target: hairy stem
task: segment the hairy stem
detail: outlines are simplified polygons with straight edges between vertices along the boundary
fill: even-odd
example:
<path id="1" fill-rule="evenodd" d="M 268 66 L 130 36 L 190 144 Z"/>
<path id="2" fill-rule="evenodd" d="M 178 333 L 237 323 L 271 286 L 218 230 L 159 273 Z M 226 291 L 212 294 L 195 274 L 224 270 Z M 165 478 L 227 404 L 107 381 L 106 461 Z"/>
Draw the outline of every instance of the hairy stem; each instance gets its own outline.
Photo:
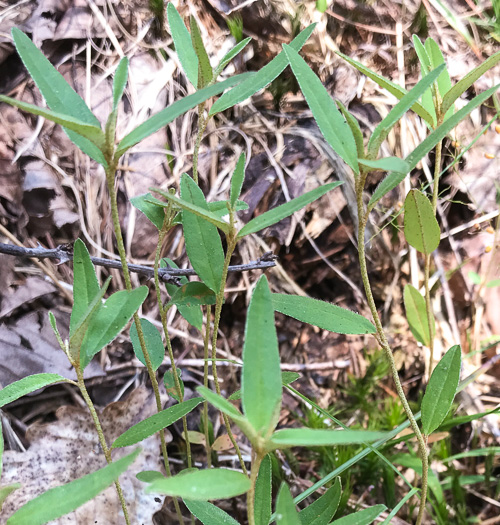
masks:
<path id="1" fill-rule="evenodd" d="M 211 306 L 207 304 L 206 311 L 206 323 L 204 341 L 204 379 L 203 383 L 205 388 L 208 388 L 209 349 L 210 339 L 210 328 L 211 310 Z M 209 469 L 212 465 L 211 448 L 209 432 L 208 411 L 208 402 L 204 401 L 203 405 L 204 427 L 206 454 L 207 452 L 207 463 Z"/>
<path id="2" fill-rule="evenodd" d="M 83 372 L 79 366 L 75 366 L 75 370 L 77 375 L 77 381 L 78 387 L 90 412 L 98 435 L 98 439 L 108 464 L 112 464 L 112 459 L 110 451 L 105 438 L 104 434 L 97 412 L 85 386 L 83 375 Z M 130 520 L 124 496 L 119 480 L 117 479 L 115 482 L 116 491 L 123 511 L 126 524 L 130 525 Z"/>

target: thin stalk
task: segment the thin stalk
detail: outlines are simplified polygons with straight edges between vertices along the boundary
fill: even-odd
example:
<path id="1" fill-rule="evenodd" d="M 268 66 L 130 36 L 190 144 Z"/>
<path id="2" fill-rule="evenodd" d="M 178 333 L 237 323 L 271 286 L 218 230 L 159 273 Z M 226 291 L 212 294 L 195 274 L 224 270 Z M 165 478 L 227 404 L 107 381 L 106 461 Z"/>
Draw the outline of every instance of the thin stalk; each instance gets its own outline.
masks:
<path id="1" fill-rule="evenodd" d="M 107 462 L 109 464 L 113 463 L 110 451 L 106 441 L 102 427 L 96 410 L 87 390 L 84 382 L 83 373 L 80 367 L 76 365 L 75 369 L 77 376 L 77 381 L 78 387 L 91 414 L 98 436 L 99 441 Z M 130 520 L 124 496 L 119 480 L 117 478 L 115 485 L 119 500 L 123 511 L 126 524 L 130 525 Z"/>
<path id="2" fill-rule="evenodd" d="M 422 487 L 419 514 L 417 520 L 416 525 L 421 525 L 425 508 L 425 504 L 427 495 L 428 473 L 428 454 L 425 440 L 419 428 L 403 389 L 398 373 L 397 368 L 392 351 L 386 337 L 376 306 L 372 291 L 367 268 L 364 237 L 368 218 L 368 212 L 365 212 L 363 202 L 363 189 L 366 178 L 366 174 L 360 174 L 359 181 L 357 185 L 358 233 L 358 255 L 359 259 L 361 276 L 363 283 L 367 300 L 375 325 L 377 332 L 376 337 L 386 356 L 389 362 L 393 379 L 397 392 L 414 433 L 417 438 L 422 465 Z"/>
<path id="3" fill-rule="evenodd" d="M 120 226 L 117 202 L 117 196 L 114 185 L 117 162 L 114 158 L 108 160 L 108 167 L 106 170 L 106 177 L 111 206 L 111 212 L 115 236 L 122 267 L 123 275 L 127 291 L 132 291 L 132 286 L 126 256 L 126 252 Z M 146 345 L 144 335 L 137 311 L 133 317 L 137 331 L 138 337 L 145 361 L 148 373 L 154 392 L 157 410 L 159 413 L 162 409 L 162 404 L 157 380 Z M 169 464 L 164 429 L 159 431 L 161 447 L 166 472 L 168 476 L 172 476 Z M 184 522 L 178 501 L 174 497 L 174 504 L 180 523 L 183 524 Z"/>
<path id="4" fill-rule="evenodd" d="M 264 454 L 254 451 L 252 461 L 250 477 L 251 486 L 247 494 L 247 513 L 248 521 L 249 525 L 255 525 L 255 491 L 256 483 L 261 463 L 265 453 Z"/>
<path id="5" fill-rule="evenodd" d="M 183 395 L 174 358 L 173 351 L 169 335 L 167 319 L 168 309 L 164 307 L 161 298 L 161 294 L 159 276 L 158 272 L 161 254 L 161 250 L 165 236 L 170 226 L 170 209 L 167 209 L 162 228 L 159 232 L 159 237 L 156 250 L 154 266 L 154 278 L 158 307 L 159 307 L 160 317 L 165 336 L 167 351 L 171 364 L 175 387 L 179 402 L 183 402 Z M 186 451 L 188 468 L 192 468 L 192 456 L 187 424 L 187 416 L 182 417 L 184 435 L 186 443 Z"/>
<path id="6" fill-rule="evenodd" d="M 210 341 L 210 328 L 211 310 L 211 306 L 207 304 L 206 311 L 206 327 L 204 339 L 204 387 L 208 388 L 209 347 Z M 211 448 L 209 432 L 208 415 L 208 402 L 204 401 L 203 405 L 204 427 L 205 441 L 206 443 L 207 463 L 209 469 L 212 465 Z"/>

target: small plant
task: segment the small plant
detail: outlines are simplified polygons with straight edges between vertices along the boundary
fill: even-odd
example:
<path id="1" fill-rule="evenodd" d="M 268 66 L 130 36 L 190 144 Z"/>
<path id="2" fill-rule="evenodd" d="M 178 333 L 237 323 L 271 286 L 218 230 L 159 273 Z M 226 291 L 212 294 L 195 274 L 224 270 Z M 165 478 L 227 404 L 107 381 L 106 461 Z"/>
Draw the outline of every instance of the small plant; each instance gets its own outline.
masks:
<path id="1" fill-rule="evenodd" d="M 0 407 L 41 387 L 65 381 L 78 387 L 90 410 L 108 466 L 95 473 L 45 493 L 22 507 L 6 521 L 9 525 L 46 523 L 74 509 L 114 482 L 127 524 L 132 522 L 118 478 L 136 458 L 140 449 L 114 463 L 113 449 L 137 444 L 159 432 L 166 473 L 141 473 L 146 492 L 172 496 L 179 522 L 184 523 L 184 507 L 204 524 L 237 523 L 232 516 L 208 501 L 246 494 L 248 523 L 252 525 L 283 524 L 328 524 L 334 518 L 342 498 L 339 475 L 373 451 L 389 486 L 398 469 L 378 449 L 409 425 L 418 441 L 418 457 L 413 455 L 411 464 L 421 475 L 421 489 L 410 486 L 407 495 L 395 505 L 386 522 L 419 491 L 421 497 L 416 524 L 422 524 L 426 506 L 429 469 L 428 437 L 442 425 L 453 403 L 460 377 L 461 348 L 454 345 L 434 367 L 433 348 L 435 333 L 429 286 L 430 255 L 439 245 L 440 231 L 436 214 L 442 140 L 462 120 L 497 91 L 498 85 L 480 94 L 455 113 L 454 102 L 487 70 L 500 61 L 498 52 L 452 87 L 440 50 L 432 39 L 414 42 L 421 65 L 422 79 L 408 92 L 343 54 L 342 58 L 397 97 L 400 101 L 374 130 L 366 146 L 358 122 L 341 103 L 335 103 L 299 53 L 315 27 L 306 28 L 269 63 L 254 74 L 242 74 L 217 82 L 223 69 L 250 41 L 242 39 L 213 69 L 193 16 L 189 31 L 171 3 L 166 11 L 178 58 L 195 92 L 149 118 L 119 141 L 115 135 L 119 104 L 127 81 L 128 59 L 119 62 L 114 78 L 112 110 L 102 130 L 101 123 L 24 33 L 15 28 L 12 32 L 16 48 L 50 109 L 41 108 L 0 95 L 0 100 L 61 125 L 74 143 L 105 169 L 114 229 L 126 288 L 105 298 L 110 279 L 100 286 L 85 243 L 77 239 L 74 248 L 74 300 L 68 341 L 61 339 L 53 315 L 50 319 L 56 338 L 77 373 L 76 383 L 55 374 L 41 374 L 25 378 L 0 390 Z M 360 272 L 373 321 L 329 303 L 306 297 L 272 293 L 265 275 L 256 282 L 247 311 L 241 373 L 241 390 L 226 400 L 222 395 L 217 373 L 217 338 L 229 265 L 239 240 L 274 224 L 338 187 L 340 183 L 326 184 L 258 216 L 240 228 L 236 215 L 248 205 L 239 199 L 245 175 L 245 155 L 240 156 L 232 177 L 228 200 L 208 203 L 198 184 L 197 160 L 201 140 L 210 117 L 239 103 L 270 84 L 289 64 L 325 139 L 354 172 L 357 204 Z M 400 420 L 402 407 L 408 420 L 389 431 L 350 429 L 292 387 L 292 378 L 281 373 L 278 340 L 274 320 L 275 311 L 329 331 L 345 334 L 373 334 L 384 353 L 399 395 L 399 403 L 388 409 L 391 425 Z M 431 201 L 424 192 L 412 188 L 404 203 L 405 238 L 424 257 L 424 296 L 409 284 L 404 293 L 408 321 L 415 338 L 430 349 L 430 379 L 422 401 L 421 414 L 414 414 L 403 390 L 389 343 L 377 311 L 368 275 L 364 240 L 368 217 L 379 201 L 415 168 L 418 162 L 435 147 L 436 164 Z M 194 144 L 193 177 L 182 174 L 179 192 L 154 189 L 131 201 L 158 229 L 158 242 L 154 266 L 154 285 L 167 353 L 173 367 L 162 380 L 176 404 L 164 410 L 160 399 L 157 371 L 166 351 L 160 331 L 136 313 L 150 291 L 146 286 L 133 289 L 119 221 L 115 181 L 120 159 L 132 147 L 185 112 L 198 106 L 199 130 Z M 84 385 L 83 372 L 91 359 L 116 337 L 133 317 L 130 334 L 135 354 L 147 368 L 159 412 L 130 428 L 111 444 L 105 441 L 97 413 Z M 342 447 L 362 444 L 361 449 L 294 500 L 286 482 L 281 483 L 272 514 L 272 454 L 295 447 Z M 202 333 L 204 340 L 204 385 L 197 389 L 199 396 L 184 400 L 184 386 L 174 358 L 167 325 L 167 314 L 174 305 L 185 319 Z M 405 158 L 379 158 L 380 147 L 396 123 L 411 109 L 429 125 L 430 135 Z M 160 270 L 176 268 L 171 260 L 161 260 L 161 245 L 169 229 L 182 224 L 187 255 L 199 280 L 189 281 L 185 278 L 166 284 L 170 299 L 162 303 Z M 280 416 L 283 388 L 293 391 L 330 422 L 319 428 L 277 428 Z M 208 403 L 221 412 L 228 436 L 240 460 L 240 471 L 211 467 L 216 449 L 208 416 Z M 193 465 L 186 415 L 201 405 L 207 468 L 197 470 Z M 163 430 L 182 419 L 186 446 L 185 468 L 173 477 Z M 370 524 L 386 509 L 385 505 L 376 505 L 335 520 L 332 524 Z M 251 445 L 252 455 L 249 471 L 230 425 L 237 425 Z M 388 173 L 367 203 L 364 197 L 367 175 L 374 170 Z M 295 505 L 332 481 L 327 491 L 299 512 Z M 214 390 L 209 388 L 208 366 L 212 366 Z M 208 110 L 207 100 L 223 93 Z M 241 410 L 230 400 L 241 399 Z"/>

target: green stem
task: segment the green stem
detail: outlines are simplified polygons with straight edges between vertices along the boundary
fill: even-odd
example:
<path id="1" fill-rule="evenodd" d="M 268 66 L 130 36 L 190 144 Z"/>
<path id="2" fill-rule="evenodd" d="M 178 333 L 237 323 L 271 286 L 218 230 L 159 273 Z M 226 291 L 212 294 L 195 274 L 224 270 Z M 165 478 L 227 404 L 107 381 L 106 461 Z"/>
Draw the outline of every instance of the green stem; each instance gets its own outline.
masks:
<path id="1" fill-rule="evenodd" d="M 429 336 L 429 348 L 430 352 L 429 357 L 429 378 L 432 373 L 433 368 L 434 364 L 434 348 L 435 330 L 435 326 L 433 322 L 433 314 L 430 293 L 429 279 L 430 275 L 430 261 L 431 255 L 429 254 L 425 256 L 424 271 L 425 299 L 427 320 L 428 320 Z"/>
<path id="2" fill-rule="evenodd" d="M 132 291 L 132 285 L 126 257 L 126 252 L 120 226 L 117 202 L 117 196 L 114 185 L 117 166 L 117 160 L 113 158 L 108 159 L 108 167 L 106 170 L 106 177 L 111 206 L 111 212 L 115 236 L 122 267 L 122 271 L 127 291 Z M 148 373 L 154 392 L 157 410 L 159 413 L 162 409 L 162 404 L 157 379 L 147 349 L 140 319 L 136 311 L 133 317 L 137 331 L 138 337 L 145 361 Z M 161 444 L 161 448 L 166 472 L 168 476 L 172 476 L 169 464 L 164 429 L 159 431 Z M 174 504 L 180 523 L 184 523 L 183 517 L 177 499 L 174 497 Z"/>
<path id="3" fill-rule="evenodd" d="M 265 453 L 254 452 L 255 456 L 252 461 L 250 477 L 251 486 L 247 494 L 247 513 L 248 521 L 249 525 L 255 525 L 255 493 L 256 483 L 261 463 L 265 455 Z"/>
<path id="4" fill-rule="evenodd" d="M 110 451 L 106 441 L 102 427 L 96 410 L 87 390 L 84 382 L 83 373 L 80 367 L 76 365 L 75 369 L 77 376 L 77 381 L 78 387 L 91 414 L 98 436 L 99 441 L 107 462 L 109 464 L 113 463 Z M 130 520 L 124 496 L 119 480 L 117 478 L 115 485 L 119 500 L 123 511 L 126 524 L 130 525 Z"/>
<path id="5" fill-rule="evenodd" d="M 165 216 L 162 229 L 159 232 L 159 237 L 156 250 L 154 266 L 154 279 L 157 298 L 161 321 L 165 336 L 167 351 L 171 364 L 175 387 L 179 402 L 183 402 L 183 395 L 174 358 L 173 351 L 169 335 L 167 319 L 168 309 L 164 307 L 161 298 L 161 292 L 158 272 L 161 254 L 161 250 L 165 236 L 170 226 L 170 213 L 166 213 Z M 187 416 L 182 417 L 184 435 L 186 443 L 187 464 L 189 469 L 192 467 L 192 456 L 187 424 Z"/>
<path id="6" fill-rule="evenodd" d="M 210 339 L 210 328 L 211 310 L 211 306 L 207 304 L 206 311 L 206 327 L 204 339 L 204 387 L 208 388 L 209 349 Z M 208 468 L 211 468 L 212 464 L 210 437 L 209 435 L 208 412 L 208 403 L 206 400 L 203 404 L 204 426 L 204 431 L 206 444 L 207 462 Z"/>
<path id="7" fill-rule="evenodd" d="M 363 189 L 366 176 L 360 173 L 359 182 L 356 189 L 357 193 L 358 225 L 358 252 L 361 276 L 363 283 L 367 300 L 375 325 L 377 332 L 377 339 L 385 354 L 389 362 L 393 379 L 397 392 L 414 433 L 417 438 L 422 465 L 422 487 L 419 514 L 416 524 L 421 525 L 425 509 L 425 505 L 427 494 L 428 470 L 428 454 L 425 440 L 419 428 L 413 413 L 409 405 L 401 383 L 392 351 L 386 337 L 376 306 L 372 291 L 367 268 L 364 237 L 368 218 L 368 212 L 365 213 L 363 201 Z"/>

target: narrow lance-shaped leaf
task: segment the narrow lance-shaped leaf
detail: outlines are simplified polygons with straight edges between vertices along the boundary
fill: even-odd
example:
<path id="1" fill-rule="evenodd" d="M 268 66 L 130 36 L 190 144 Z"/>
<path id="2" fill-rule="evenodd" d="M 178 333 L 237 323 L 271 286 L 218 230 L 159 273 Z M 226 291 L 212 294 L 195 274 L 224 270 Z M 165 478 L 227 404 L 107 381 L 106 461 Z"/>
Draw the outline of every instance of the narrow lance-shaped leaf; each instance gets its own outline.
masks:
<path id="1" fill-rule="evenodd" d="M 412 333 L 417 341 L 428 347 L 430 346 L 431 337 L 429 331 L 429 325 L 426 307 L 425 299 L 417 289 L 410 284 L 407 284 L 404 289 L 404 303 L 406 312 L 406 316 Z M 434 316 L 431 321 L 434 326 Z"/>
<path id="2" fill-rule="evenodd" d="M 65 114 L 85 123 L 100 128 L 100 123 L 81 97 L 72 88 L 31 40 L 19 29 L 13 27 L 12 34 L 16 49 L 29 73 L 35 82 L 50 108 L 55 112 Z M 67 135 L 82 151 L 101 164 L 107 165 L 102 153 L 96 146 L 83 137 L 70 130 L 65 128 Z"/>
<path id="3" fill-rule="evenodd" d="M 430 254 L 438 247 L 440 240 L 440 229 L 436 219 L 429 199 L 421 192 L 414 189 L 409 192 L 405 200 L 404 207 L 405 212 L 404 217 L 404 234 L 408 243 L 420 252 L 426 254 Z"/>
<path id="4" fill-rule="evenodd" d="M 342 184 L 342 182 L 334 182 L 319 187 L 286 203 L 276 207 L 264 213 L 248 222 L 238 233 L 238 238 L 257 232 L 282 220 L 316 200 L 328 192 Z"/>
<path id="5" fill-rule="evenodd" d="M 273 307 L 277 311 L 301 321 L 335 333 L 350 334 L 361 334 L 376 333 L 376 328 L 372 323 L 362 316 L 354 312 L 326 302 L 307 297 L 283 294 L 272 294 Z"/>
<path id="6" fill-rule="evenodd" d="M 160 332 L 150 321 L 142 317 L 140 321 L 147 351 L 150 359 L 153 370 L 156 371 L 162 363 L 165 355 L 165 350 Z M 130 329 L 129 335 L 133 346 L 134 353 L 140 362 L 146 367 L 146 362 L 139 338 L 136 325 L 133 323 Z"/>
<path id="7" fill-rule="evenodd" d="M 218 293 L 222 284 L 222 271 L 225 259 L 221 240 L 216 227 L 199 216 L 184 209 L 182 217 L 182 221 L 187 254 L 192 265 L 198 275 L 210 289 Z M 181 194 L 182 200 L 203 209 L 209 214 L 208 207 L 202 191 L 188 175 L 184 174 L 181 178 Z"/>
<path id="8" fill-rule="evenodd" d="M 357 120 L 348 110 L 342 103 L 340 100 L 336 100 L 336 103 L 340 111 L 344 117 L 351 130 L 353 137 L 355 141 L 357 153 L 358 158 L 365 158 L 364 143 L 363 134 Z"/>
<path id="9" fill-rule="evenodd" d="M 408 171 L 401 172 L 392 172 L 387 175 L 380 183 L 377 187 L 370 200 L 368 205 L 368 209 L 371 210 L 380 199 L 390 191 L 399 185 L 409 173 Z"/>
<path id="10" fill-rule="evenodd" d="M 121 99 L 127 82 L 128 76 L 128 68 L 129 62 L 127 57 L 123 57 L 120 61 L 114 75 L 113 82 L 113 110 L 116 110 Z"/>
<path id="11" fill-rule="evenodd" d="M 336 478 L 335 483 L 322 495 L 315 501 L 300 512 L 299 515 L 302 525 L 328 525 L 336 512 L 340 501 L 341 493 L 341 485 L 340 478 Z"/>
<path id="12" fill-rule="evenodd" d="M 213 76 L 213 72 L 208 55 L 203 42 L 200 30 L 195 18 L 191 14 L 190 19 L 191 38 L 193 47 L 198 58 L 199 63 L 198 78 L 198 84 L 196 87 L 199 89 L 208 85 L 212 80 Z"/>
<path id="13" fill-rule="evenodd" d="M 357 149 L 355 140 L 348 124 L 337 108 L 333 99 L 321 82 L 311 69 L 295 50 L 289 46 L 285 45 L 283 47 L 291 67 L 321 132 L 328 143 L 341 158 L 351 167 L 355 174 L 359 174 L 359 168 L 357 160 Z"/>
<path id="14" fill-rule="evenodd" d="M 279 449 L 290 448 L 296 446 L 322 446 L 355 444 L 371 442 L 383 438 L 388 434 L 383 432 L 358 430 L 333 430 L 302 428 L 291 428 L 276 431 L 271 438 L 271 445 Z"/>
<path id="15" fill-rule="evenodd" d="M 195 93 L 177 101 L 148 119 L 123 138 L 117 147 L 116 155 L 121 156 L 130 148 L 144 139 L 151 135 L 191 109 L 210 98 L 232 87 L 253 76 L 253 73 L 243 73 L 229 78 L 223 81 L 199 90 Z"/>
<path id="16" fill-rule="evenodd" d="M 130 198 L 130 203 L 145 215 L 151 223 L 155 225 L 158 230 L 162 229 L 165 216 L 164 208 L 155 204 L 149 201 L 154 200 L 154 199 L 151 193 L 147 193 L 145 194 Z"/>
<path id="17" fill-rule="evenodd" d="M 401 159 L 397 157 L 386 157 L 376 160 L 358 159 L 359 164 L 368 167 L 372 170 L 394 171 L 406 173 L 410 172 L 408 163 Z"/>
<path id="18" fill-rule="evenodd" d="M 140 448 L 130 454 L 112 463 L 97 471 L 64 485 L 49 490 L 28 502 L 13 514 L 7 521 L 7 525 L 42 525 L 67 514 L 71 512 L 92 499 L 114 482 L 134 461 L 140 452 Z"/>
<path id="19" fill-rule="evenodd" d="M 240 525 L 237 521 L 224 511 L 213 504 L 203 501 L 198 501 L 183 499 L 184 502 L 189 511 L 204 525 Z"/>
<path id="20" fill-rule="evenodd" d="M 243 40 L 234 46 L 221 60 L 214 72 L 214 78 L 216 79 L 233 58 L 235 58 L 246 46 L 252 39 L 248 37 Z"/>
<path id="21" fill-rule="evenodd" d="M 254 509 L 255 525 L 268 525 L 269 523 L 272 512 L 272 462 L 268 453 L 263 459 L 260 465 L 255 487 L 254 504 Z"/>
<path id="22" fill-rule="evenodd" d="M 431 63 L 431 69 L 437 68 L 442 65 L 446 65 L 444 57 L 438 45 L 435 40 L 429 37 L 425 42 L 425 47 Z M 437 81 L 438 89 L 441 99 L 442 99 L 447 92 L 451 89 L 452 83 L 446 66 L 442 73 L 438 76 Z"/>
<path id="23" fill-rule="evenodd" d="M 248 308 L 243 350 L 243 366 L 241 383 L 243 412 L 257 433 L 267 436 L 274 430 L 278 421 L 280 412 L 282 395 L 281 376 L 278 342 L 274 320 L 274 312 L 270 290 L 265 276 L 261 276 L 255 288 Z"/>
<path id="24" fill-rule="evenodd" d="M 256 73 L 251 79 L 248 79 L 226 93 L 215 102 L 211 108 L 209 114 L 210 116 L 223 111 L 243 101 L 262 89 L 272 82 L 277 77 L 278 77 L 288 64 L 287 56 L 282 51 L 273 59 Z M 314 29 L 315 24 L 312 24 L 306 28 L 290 43 L 290 47 L 298 51 L 302 48 Z"/>
<path id="25" fill-rule="evenodd" d="M 461 361 L 461 348 L 458 344 L 449 349 L 436 366 L 431 376 L 423 398 L 421 407 L 422 415 L 422 429 L 424 434 L 429 435 L 438 428 L 445 418 L 451 407 L 456 393 L 460 377 Z"/>
<path id="26" fill-rule="evenodd" d="M 141 441 L 174 423 L 189 413 L 204 400 L 201 398 L 194 398 L 174 405 L 153 415 L 141 421 L 127 430 L 116 439 L 112 444 L 112 448 L 118 448 L 132 445 Z"/>
<path id="27" fill-rule="evenodd" d="M 197 388 L 197 392 L 205 399 L 215 407 L 223 413 L 227 415 L 232 419 L 239 425 L 247 420 L 244 415 L 232 404 L 227 400 L 221 396 L 205 387 L 201 386 Z"/>
<path id="28" fill-rule="evenodd" d="M 181 17 L 172 3 L 168 3 L 167 8 L 167 16 L 173 41 L 174 41 L 175 49 L 182 67 L 188 79 L 196 89 L 198 86 L 198 70 L 199 64 L 196 52 L 192 44 L 191 37 Z"/>
<path id="29" fill-rule="evenodd" d="M 228 499 L 246 493 L 250 488 L 250 479 L 243 473 L 231 470 L 218 468 L 213 468 L 204 470 L 194 471 L 183 473 L 167 478 L 155 480 L 145 489 L 147 493 L 159 493 L 195 501 L 205 501 L 217 499 Z"/>
<path id="30" fill-rule="evenodd" d="M 276 519 L 275 521 L 277 525 L 301 525 L 301 521 L 294 502 L 289 488 L 285 482 L 283 482 L 278 493 L 276 504 Z"/>
<path id="31" fill-rule="evenodd" d="M 413 41 L 415 50 L 420 63 L 422 77 L 424 77 L 428 74 L 432 67 L 430 58 L 425 47 L 417 35 L 413 35 Z M 434 88 L 423 93 L 421 103 L 424 108 L 432 115 L 433 121 L 430 128 L 435 128 L 436 124 L 436 114 L 433 95 Z"/>
<path id="32" fill-rule="evenodd" d="M 0 407 L 12 402 L 27 394 L 31 393 L 39 389 L 52 384 L 62 382 L 69 382 L 69 380 L 57 374 L 52 374 L 44 373 L 42 374 L 35 374 L 9 384 L 0 390 Z"/>
<path id="33" fill-rule="evenodd" d="M 387 507 L 382 504 L 380 504 L 354 513 L 336 520 L 331 523 L 331 525 L 371 525 L 374 521 L 381 513 L 385 511 Z"/>
<path id="34" fill-rule="evenodd" d="M 245 163 L 246 159 L 244 153 L 241 153 L 238 160 L 234 171 L 231 179 L 230 196 L 229 200 L 231 208 L 235 208 L 235 206 L 240 195 L 244 179 L 245 173 Z"/>

